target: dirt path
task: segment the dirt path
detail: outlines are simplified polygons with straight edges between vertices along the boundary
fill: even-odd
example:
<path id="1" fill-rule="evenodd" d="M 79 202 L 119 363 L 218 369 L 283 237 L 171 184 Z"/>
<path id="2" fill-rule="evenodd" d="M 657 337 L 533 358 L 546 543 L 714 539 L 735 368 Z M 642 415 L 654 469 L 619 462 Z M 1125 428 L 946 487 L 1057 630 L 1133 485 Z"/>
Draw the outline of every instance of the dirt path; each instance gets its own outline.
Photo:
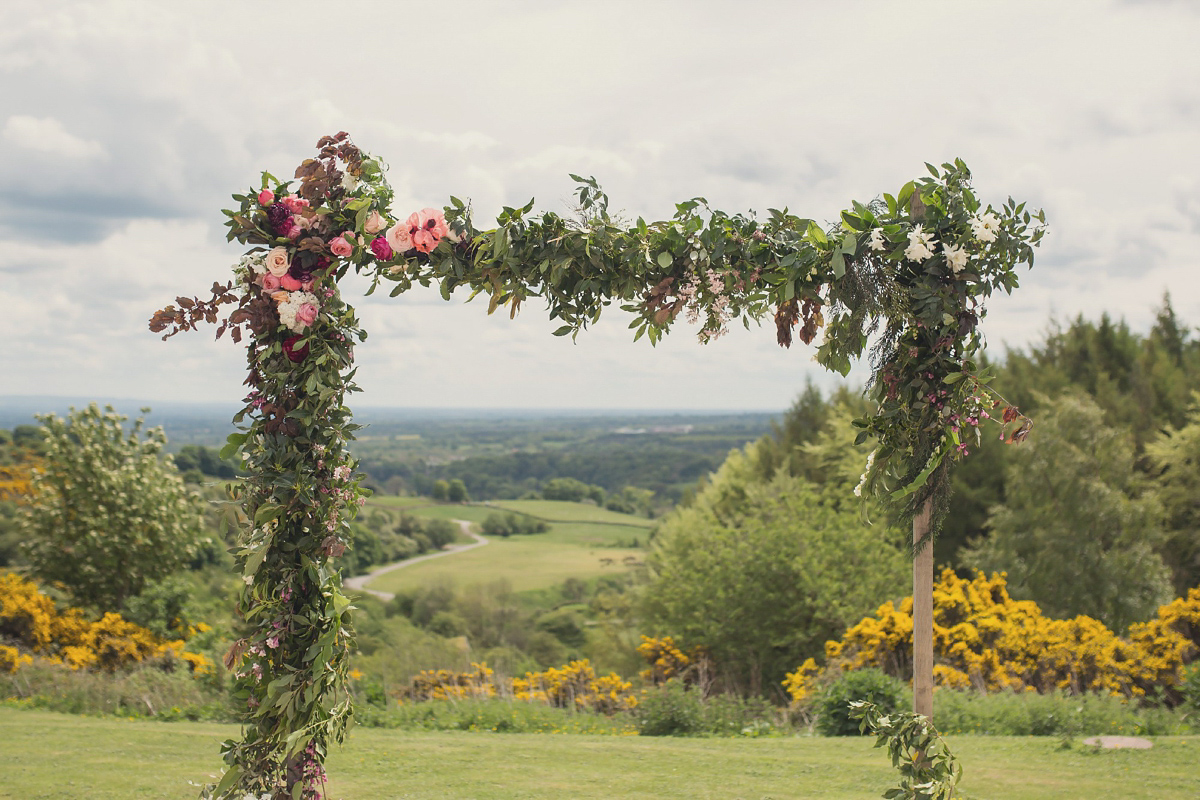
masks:
<path id="1" fill-rule="evenodd" d="M 469 529 L 472 523 L 462 520 L 452 520 L 458 523 L 463 533 L 475 540 L 471 543 L 449 546 L 440 551 L 411 558 L 376 568 L 366 574 L 353 577 L 345 580 L 344 584 L 347 589 L 369 593 L 385 601 L 389 601 L 394 598 L 394 594 L 367 588 L 367 584 L 380 576 L 424 561 L 443 557 L 473 549 L 490 544 L 489 540 Z"/>

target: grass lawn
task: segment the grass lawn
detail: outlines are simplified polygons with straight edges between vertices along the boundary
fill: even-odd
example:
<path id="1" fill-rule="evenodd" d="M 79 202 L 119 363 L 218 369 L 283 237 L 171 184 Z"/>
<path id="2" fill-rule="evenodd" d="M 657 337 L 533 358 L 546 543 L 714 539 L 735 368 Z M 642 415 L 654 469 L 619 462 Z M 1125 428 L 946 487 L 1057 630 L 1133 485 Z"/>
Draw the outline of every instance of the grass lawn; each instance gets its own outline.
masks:
<path id="1" fill-rule="evenodd" d="M 359 800 L 472 798 L 490 800 L 699 798 L 703 800 L 828 798 L 839 800 L 878 798 L 893 774 L 885 754 L 863 739 L 687 739 L 447 732 L 413 732 L 357 728 L 330 760 L 329 799 Z M 144 798 L 192 800 L 198 792 L 188 782 L 209 781 L 219 766 L 218 742 L 237 733 L 234 726 L 200 723 L 164 723 L 78 717 L 0 707 L 0 798 L 7 800 L 122 800 Z M 949 741 L 966 766 L 962 797 L 992 800 L 1165 800 L 1200 796 L 1200 737 L 1160 737 L 1151 751 L 1087 751 L 1079 747 L 1060 751 L 1057 739 L 959 736 Z"/>
<path id="2" fill-rule="evenodd" d="M 550 534 L 534 534 L 507 538 L 491 537 L 489 545 L 427 561 L 383 575 L 368 584 L 369 588 L 389 592 L 426 585 L 433 581 L 448 578 L 460 586 L 485 583 L 501 578 L 509 579 L 515 592 L 545 588 L 561 582 L 568 577 L 588 578 L 628 570 L 623 559 L 630 557 L 640 563 L 645 555 L 645 550 L 608 547 L 587 547 L 580 544 L 549 540 Z M 601 559 L 610 559 L 607 565 Z"/>

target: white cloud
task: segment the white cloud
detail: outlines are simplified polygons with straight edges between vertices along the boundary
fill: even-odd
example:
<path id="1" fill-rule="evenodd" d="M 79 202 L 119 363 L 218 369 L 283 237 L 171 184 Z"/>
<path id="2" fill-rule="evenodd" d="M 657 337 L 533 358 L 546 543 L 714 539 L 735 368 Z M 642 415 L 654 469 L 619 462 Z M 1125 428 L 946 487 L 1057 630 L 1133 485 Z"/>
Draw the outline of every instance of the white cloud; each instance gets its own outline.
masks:
<path id="1" fill-rule="evenodd" d="M 724 2 L 441 4 L 419 6 L 425 36 L 396 36 L 409 28 L 415 3 L 344 4 L 333 17 L 326 3 L 194 5 L 113 1 L 9 4 L 0 10 L 0 72 L 8 114 L 0 136 L 18 157 L 0 161 L 0 330 L 18 362 L 8 370 L 5 392 L 227 400 L 239 397 L 241 361 L 236 349 L 201 332 L 161 343 L 144 329 L 147 315 L 177 294 L 201 292 L 227 273 L 239 250 L 223 243 L 220 210 L 265 169 L 286 177 L 321 135 L 344 129 L 388 163 L 400 213 L 445 203 L 450 194 L 473 201 L 480 227 L 506 203 L 563 213 L 572 203 L 568 172 L 596 175 L 621 214 L 651 218 L 672 214 L 674 203 L 699 194 L 729 212 L 777 207 L 827 221 L 852 199 L 867 200 L 922 173 L 922 162 L 962 157 L 973 167 L 980 196 L 999 204 L 1010 194 L 1047 210 L 1051 233 L 1014 296 L 993 298 L 985 327 L 993 344 L 1026 345 L 1042 334 L 1051 311 L 1063 318 L 1108 312 L 1144 330 L 1165 289 L 1186 321 L 1199 324 L 1200 182 L 1200 60 L 1192 56 L 1200 19 L 1187 4 L 1097 4 L 1092 2 L 744 4 L 734 25 Z M 656 348 L 633 342 L 617 310 L 574 344 L 549 336 L 554 327 L 535 300 L 515 319 L 419 293 L 395 300 L 373 297 L 358 303 L 371 338 L 359 351 L 365 404 L 546 406 L 785 407 L 809 374 L 827 382 L 803 345 L 781 352 L 770 329 L 741 332 L 703 348 L 682 328 Z"/>
<path id="2" fill-rule="evenodd" d="M 103 145 L 97 141 L 80 138 L 69 133 L 56 118 L 38 118 L 22 115 L 15 115 L 8 118 L 0 135 L 9 144 L 18 148 L 67 159 L 82 161 L 96 159 L 107 160 L 108 154 Z"/>

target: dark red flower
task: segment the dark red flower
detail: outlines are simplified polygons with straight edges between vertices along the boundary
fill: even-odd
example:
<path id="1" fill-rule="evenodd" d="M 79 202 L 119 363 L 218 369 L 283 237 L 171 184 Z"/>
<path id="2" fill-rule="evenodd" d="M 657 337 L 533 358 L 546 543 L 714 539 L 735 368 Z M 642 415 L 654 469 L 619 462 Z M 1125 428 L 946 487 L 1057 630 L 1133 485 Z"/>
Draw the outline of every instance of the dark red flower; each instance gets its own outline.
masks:
<path id="1" fill-rule="evenodd" d="M 282 346 L 284 354 L 294 363 L 298 363 L 302 361 L 307 357 L 309 350 L 307 342 L 300 348 L 295 347 L 296 344 L 302 337 L 298 335 L 286 338 Z"/>
<path id="2" fill-rule="evenodd" d="M 287 207 L 280 203 L 275 203 L 267 207 L 266 212 L 272 231 L 277 235 L 286 235 L 291 226 L 291 212 Z"/>
<path id="3" fill-rule="evenodd" d="M 392 258 L 394 254 L 393 249 L 385 237 L 379 236 L 370 243 L 370 249 L 377 259 L 382 261 L 386 261 Z"/>

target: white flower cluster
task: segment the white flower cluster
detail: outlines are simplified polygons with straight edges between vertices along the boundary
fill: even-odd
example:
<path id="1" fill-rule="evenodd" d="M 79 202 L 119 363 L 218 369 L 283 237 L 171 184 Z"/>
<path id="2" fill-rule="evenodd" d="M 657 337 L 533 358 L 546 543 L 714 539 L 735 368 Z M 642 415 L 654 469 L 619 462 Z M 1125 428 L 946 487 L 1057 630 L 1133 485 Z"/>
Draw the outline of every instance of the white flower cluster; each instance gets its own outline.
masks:
<path id="1" fill-rule="evenodd" d="M 873 228 L 868 241 L 869 248 L 873 251 L 880 252 L 886 249 L 887 243 L 883 237 L 881 228 Z"/>
<path id="2" fill-rule="evenodd" d="M 289 292 L 287 299 L 279 304 L 278 311 L 281 322 L 295 333 L 301 333 L 312 321 L 305 322 L 300 314 L 302 307 L 309 304 L 315 308 L 319 308 L 319 302 L 316 296 L 309 292 L 299 291 Z"/>
<path id="3" fill-rule="evenodd" d="M 966 266 L 968 262 L 968 255 L 963 246 L 957 246 L 949 244 L 943 242 L 942 247 L 944 256 L 948 265 L 954 274 L 960 273 Z"/>
<path id="4" fill-rule="evenodd" d="M 873 451 L 869 454 L 864 471 L 861 476 L 859 482 L 854 489 L 853 492 L 856 497 L 861 497 L 873 465 L 877 451 Z"/>
<path id="5" fill-rule="evenodd" d="M 990 211 L 982 215 L 973 217 L 970 222 L 972 233 L 977 240 L 983 243 L 990 243 L 995 241 L 997 237 L 996 235 L 999 228 L 999 220 L 994 213 Z"/>
<path id="6" fill-rule="evenodd" d="M 233 268 L 234 273 L 245 276 L 257 277 L 267 272 L 267 268 L 265 263 L 266 253 L 250 253 L 244 254 Z"/>
<path id="7" fill-rule="evenodd" d="M 933 247 L 936 243 L 931 233 L 923 231 L 922 225 L 917 224 L 908 235 L 908 245 L 904 252 L 905 258 L 916 263 L 921 263 L 934 255 Z"/>

